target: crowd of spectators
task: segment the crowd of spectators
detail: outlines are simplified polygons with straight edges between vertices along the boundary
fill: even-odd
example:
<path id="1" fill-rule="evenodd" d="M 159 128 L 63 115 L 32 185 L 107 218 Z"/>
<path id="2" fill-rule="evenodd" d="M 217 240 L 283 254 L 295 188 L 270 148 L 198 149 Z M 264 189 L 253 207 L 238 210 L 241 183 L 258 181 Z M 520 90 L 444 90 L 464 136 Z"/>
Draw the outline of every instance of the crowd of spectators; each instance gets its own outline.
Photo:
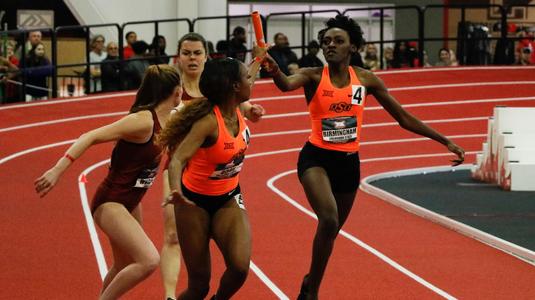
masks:
<path id="1" fill-rule="evenodd" d="M 126 42 L 122 53 L 123 61 L 120 60 L 118 43 L 114 41 L 106 43 L 105 36 L 98 34 L 91 37 L 89 59 L 90 66 L 88 70 L 90 80 L 86 85 L 86 92 L 107 92 L 128 89 L 136 89 L 140 85 L 143 74 L 150 64 L 174 64 L 175 53 L 170 54 L 166 53 L 167 42 L 165 37 L 161 35 L 154 36 L 150 45 L 144 41 L 138 39 L 136 32 L 130 31 L 125 34 Z M 25 99 L 29 101 L 45 99 L 49 96 L 49 78 L 53 73 L 53 67 L 42 41 L 42 33 L 38 31 L 30 31 L 23 47 L 18 46 L 14 40 L 8 40 L 0 49 L 0 73 L 3 102 L 7 99 Z M 378 45 L 369 43 L 352 56 L 351 64 L 374 71 L 382 69 L 424 67 L 446 67 L 459 65 L 454 50 L 442 47 L 433 58 L 434 66 L 429 61 L 429 54 L 423 50 L 423 63 L 419 62 L 419 51 L 417 41 L 398 41 L 392 47 L 385 45 L 381 54 Z M 288 38 L 284 33 L 278 32 L 273 37 L 272 46 L 268 52 L 286 75 L 294 74 L 299 68 L 324 66 L 319 54 L 320 42 L 313 40 L 307 44 L 307 53 L 299 58 L 290 45 Z M 218 41 L 214 50 L 213 43 L 208 42 L 209 58 L 232 57 L 244 62 L 248 61 L 247 34 L 245 28 L 237 25 L 228 39 Z M 516 41 L 512 40 L 506 45 L 509 57 L 506 62 L 521 65 L 535 64 L 535 45 L 533 31 L 515 28 L 509 31 L 511 37 L 517 37 Z M 26 95 L 21 95 L 20 81 L 26 81 Z M 262 69 L 260 77 L 270 77 Z"/>

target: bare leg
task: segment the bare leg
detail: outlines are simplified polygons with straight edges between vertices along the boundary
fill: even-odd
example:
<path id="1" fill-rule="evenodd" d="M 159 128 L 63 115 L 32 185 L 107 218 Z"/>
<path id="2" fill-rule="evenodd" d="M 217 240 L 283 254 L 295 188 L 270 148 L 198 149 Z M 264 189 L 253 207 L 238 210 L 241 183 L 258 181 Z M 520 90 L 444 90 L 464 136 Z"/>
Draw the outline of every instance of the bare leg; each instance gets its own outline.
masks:
<path id="1" fill-rule="evenodd" d="M 106 287 L 102 292 L 100 298 L 101 300 L 112 299 L 117 299 L 147 277 L 157 268 L 159 261 L 159 255 L 151 240 L 146 235 L 138 221 L 127 211 L 123 205 L 117 203 L 109 202 L 101 205 L 96 211 L 94 215 L 95 221 L 99 226 L 107 235 L 111 242 L 114 253 L 121 253 L 122 258 L 127 255 L 131 258 L 131 263 L 119 270 L 119 267 L 115 270 L 116 274 Z"/>
<path id="2" fill-rule="evenodd" d="M 172 205 L 168 205 L 163 208 L 164 224 L 164 239 L 161 254 L 160 269 L 164 287 L 165 297 L 174 299 L 176 296 L 176 287 L 180 270 L 180 248 L 177 235 L 174 208 Z M 169 190 L 168 171 L 164 169 L 163 176 L 163 194 L 164 198 L 168 196 L 170 192 Z"/>
<path id="3" fill-rule="evenodd" d="M 248 275 L 251 253 L 251 237 L 248 217 L 245 210 L 241 209 L 234 200 L 231 200 L 215 214 L 212 223 L 212 227 L 213 237 L 222 253 L 226 264 L 226 269 L 220 281 L 220 284 L 216 296 L 217 300 L 223 300 L 230 299 L 243 285 Z"/>
<path id="4" fill-rule="evenodd" d="M 110 239 L 110 244 L 112 245 L 113 257 L 113 263 L 111 267 L 105 277 L 103 281 L 103 285 L 101 290 L 101 294 L 106 289 L 110 282 L 114 279 L 118 272 L 128 265 L 133 262 L 130 256 L 126 253 L 120 250 L 119 245 L 113 245 L 113 241 Z M 132 215 L 142 226 L 141 204 L 136 207 L 132 213 Z"/>
<path id="5" fill-rule="evenodd" d="M 311 265 L 308 276 L 304 282 L 307 292 L 306 299 L 317 299 L 319 288 L 338 233 L 341 227 L 345 222 L 353 204 L 355 193 L 339 193 L 335 196 L 332 191 L 328 176 L 323 168 L 318 167 L 314 167 L 305 171 L 301 179 L 307 198 L 311 206 L 318 218 L 318 224 L 313 244 Z"/>
<path id="6" fill-rule="evenodd" d="M 208 293 L 211 270 L 209 246 L 210 234 L 210 217 L 204 209 L 193 205 L 181 204 L 174 205 L 178 236 L 185 264 L 188 274 L 188 288 L 178 296 L 178 299 L 191 300 L 203 299 Z"/>

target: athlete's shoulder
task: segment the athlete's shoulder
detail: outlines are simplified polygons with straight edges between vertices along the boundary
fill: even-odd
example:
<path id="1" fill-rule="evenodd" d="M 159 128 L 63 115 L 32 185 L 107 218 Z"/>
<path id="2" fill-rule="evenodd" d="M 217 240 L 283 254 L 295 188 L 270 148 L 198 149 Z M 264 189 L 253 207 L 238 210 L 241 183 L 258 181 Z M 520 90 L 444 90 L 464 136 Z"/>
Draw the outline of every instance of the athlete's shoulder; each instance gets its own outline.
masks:
<path id="1" fill-rule="evenodd" d="M 129 114 L 123 118 L 128 122 L 128 123 L 137 125 L 138 128 L 152 128 L 154 122 L 152 114 L 150 110 L 142 110 L 137 112 Z"/>
<path id="2" fill-rule="evenodd" d="M 305 68 L 300 68 L 297 72 L 299 73 L 297 74 L 302 74 L 309 77 L 314 77 L 321 76 L 323 71 L 323 67 L 303 67 Z"/>
<path id="3" fill-rule="evenodd" d="M 372 71 L 356 66 L 351 66 L 355 72 L 355 73 L 362 85 L 369 87 L 376 87 L 380 80 Z"/>

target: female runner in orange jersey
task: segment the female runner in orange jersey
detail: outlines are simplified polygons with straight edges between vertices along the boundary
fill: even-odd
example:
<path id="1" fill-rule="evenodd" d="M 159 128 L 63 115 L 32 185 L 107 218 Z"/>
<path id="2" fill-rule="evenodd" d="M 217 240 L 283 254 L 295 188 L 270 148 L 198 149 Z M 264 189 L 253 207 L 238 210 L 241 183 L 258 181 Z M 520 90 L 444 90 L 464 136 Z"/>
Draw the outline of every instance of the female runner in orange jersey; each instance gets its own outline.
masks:
<path id="1" fill-rule="evenodd" d="M 454 165 L 460 164 L 464 159 L 464 150 L 444 136 L 426 125 L 407 111 L 390 95 L 382 81 L 373 72 L 349 65 L 351 55 L 364 45 L 363 33 L 359 25 L 347 16 L 339 15 L 326 22 L 326 27 L 319 32 L 318 36 L 328 67 L 301 68 L 296 75 L 287 76 L 281 72 L 275 61 L 268 57 L 266 68 L 281 91 L 290 91 L 303 87 L 309 108 L 312 131 L 308 141 L 300 152 L 298 163 L 298 175 L 308 200 L 319 220 L 313 244 L 312 260 L 309 271 L 303 280 L 298 299 L 317 299 L 320 285 L 336 238 L 351 210 L 359 184 L 360 176 L 359 145 L 363 113 L 367 94 L 372 94 L 385 109 L 403 128 L 434 140 L 444 145 L 459 158 L 453 160 Z"/>
<path id="2" fill-rule="evenodd" d="M 211 270 L 210 263 L 209 242 L 212 237 L 223 254 L 227 268 L 222 277 L 216 295 L 217 299 L 229 299 L 244 283 L 248 273 L 251 250 L 251 243 L 249 223 L 239 185 L 239 173 L 243 165 L 244 153 L 248 146 L 250 134 L 243 116 L 244 112 L 240 104 L 249 99 L 252 85 L 252 78 L 244 64 L 234 59 L 227 58 L 208 61 L 200 78 L 199 87 L 206 100 L 195 100 L 173 115 L 160 137 L 160 143 L 173 153 L 169 166 L 169 179 L 171 194 L 166 203 L 174 203 L 175 219 L 179 241 L 188 274 L 188 288 L 179 295 L 178 299 L 203 299 L 208 293 Z M 259 62 L 254 61 L 252 68 L 259 69 Z"/>
<path id="3" fill-rule="evenodd" d="M 209 54 L 206 47 L 206 41 L 202 35 L 193 32 L 183 35 L 178 43 L 178 51 L 175 63 L 181 75 L 183 91 L 182 100 L 180 107 L 187 106 L 192 100 L 201 99 L 205 99 L 199 88 L 199 81 Z M 168 205 L 163 208 L 164 224 L 164 240 L 161 252 L 160 268 L 165 295 L 166 300 L 171 300 L 175 299 L 177 281 L 180 270 L 180 247 L 178 241 L 174 210 L 173 206 Z M 262 106 L 257 104 L 252 104 L 248 101 L 240 104 L 243 109 L 245 118 L 253 122 L 258 122 L 265 112 Z M 169 161 L 167 160 L 164 165 L 163 178 L 163 190 L 164 202 L 170 193 L 170 189 L 168 179 L 168 165 Z M 258 66 L 251 65 L 250 70 L 253 78 L 258 70 Z M 259 49 L 253 53 L 261 53 Z"/>

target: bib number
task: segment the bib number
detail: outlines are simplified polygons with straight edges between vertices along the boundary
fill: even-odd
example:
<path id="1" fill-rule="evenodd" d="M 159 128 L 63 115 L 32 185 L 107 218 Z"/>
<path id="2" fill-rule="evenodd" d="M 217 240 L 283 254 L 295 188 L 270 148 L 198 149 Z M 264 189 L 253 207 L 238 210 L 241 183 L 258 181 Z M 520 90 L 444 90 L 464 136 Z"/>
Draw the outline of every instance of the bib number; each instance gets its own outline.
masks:
<path id="1" fill-rule="evenodd" d="M 347 143 L 355 141 L 357 138 L 357 119 L 355 115 L 350 117 L 342 117 L 322 119 L 322 137 L 324 141 L 332 143 Z"/>
<path id="2" fill-rule="evenodd" d="M 234 199 L 239 207 L 241 209 L 245 210 L 245 207 L 243 197 L 241 193 L 234 195 Z"/>
<path id="3" fill-rule="evenodd" d="M 365 95 L 366 97 L 365 87 L 361 85 L 352 85 L 352 95 L 351 104 L 356 105 L 363 105 L 364 103 Z"/>
<path id="4" fill-rule="evenodd" d="M 153 168 L 155 169 L 145 169 L 139 174 L 137 179 L 136 180 L 134 187 L 141 188 L 149 188 L 153 183 L 157 174 L 158 170 L 158 168 Z"/>

